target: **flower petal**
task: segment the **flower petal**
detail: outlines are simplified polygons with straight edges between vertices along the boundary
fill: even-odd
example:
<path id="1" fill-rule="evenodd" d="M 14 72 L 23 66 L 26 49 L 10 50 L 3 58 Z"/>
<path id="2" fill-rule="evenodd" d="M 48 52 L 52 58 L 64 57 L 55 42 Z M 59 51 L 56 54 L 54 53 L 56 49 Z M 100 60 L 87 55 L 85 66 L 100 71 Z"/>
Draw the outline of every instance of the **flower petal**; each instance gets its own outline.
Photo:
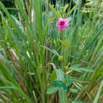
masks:
<path id="1" fill-rule="evenodd" d="M 65 19 L 64 20 L 65 24 L 68 24 L 69 20 L 69 18 Z"/>
<path id="2" fill-rule="evenodd" d="M 70 27 L 67 25 L 65 25 L 64 28 L 68 29 Z"/>
<path id="3" fill-rule="evenodd" d="M 69 18 L 63 19 L 64 18 L 59 18 L 57 23 L 56 24 L 57 28 L 58 26 L 59 31 L 62 31 L 64 29 L 68 29 L 69 28 L 68 24 L 69 20 Z"/>
<path id="4" fill-rule="evenodd" d="M 63 18 L 59 18 L 58 22 L 59 21 L 65 20 Z"/>
<path id="5" fill-rule="evenodd" d="M 65 28 L 59 27 L 59 29 L 58 27 L 59 31 L 61 31 Z"/>

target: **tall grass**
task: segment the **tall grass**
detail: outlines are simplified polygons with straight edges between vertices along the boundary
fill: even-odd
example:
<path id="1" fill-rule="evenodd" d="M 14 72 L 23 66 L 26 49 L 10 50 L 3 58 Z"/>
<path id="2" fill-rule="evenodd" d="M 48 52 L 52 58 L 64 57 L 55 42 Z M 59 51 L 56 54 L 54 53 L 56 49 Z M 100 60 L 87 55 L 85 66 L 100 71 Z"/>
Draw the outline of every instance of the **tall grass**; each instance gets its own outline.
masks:
<path id="1" fill-rule="evenodd" d="M 49 0 L 30 0 L 26 6 L 24 0 L 15 0 L 16 9 L 18 10 L 16 17 L 10 14 L 7 9 L 0 1 L 1 15 L 1 19 L 2 19 L 0 27 L 0 103 L 19 103 L 17 102 L 24 103 L 78 103 L 84 102 L 88 103 L 92 102 L 95 103 L 103 101 L 103 95 L 101 100 L 99 100 L 102 92 L 103 82 L 103 16 L 100 16 L 103 8 L 103 5 L 101 5 L 101 0 L 100 2 L 94 1 L 92 6 L 89 9 L 90 12 L 88 14 L 84 14 L 81 6 L 81 2 L 77 1 L 75 6 L 70 10 L 66 11 L 69 5 L 64 6 L 63 8 L 59 6 L 55 8 L 47 2 Z M 56 28 L 56 23 L 59 17 L 63 17 L 66 18 L 71 17 L 71 20 L 69 24 L 70 28 L 60 33 L 57 27 Z M 45 11 L 42 11 L 43 3 L 45 6 Z M 99 7 L 95 7 L 94 3 L 98 3 Z"/>

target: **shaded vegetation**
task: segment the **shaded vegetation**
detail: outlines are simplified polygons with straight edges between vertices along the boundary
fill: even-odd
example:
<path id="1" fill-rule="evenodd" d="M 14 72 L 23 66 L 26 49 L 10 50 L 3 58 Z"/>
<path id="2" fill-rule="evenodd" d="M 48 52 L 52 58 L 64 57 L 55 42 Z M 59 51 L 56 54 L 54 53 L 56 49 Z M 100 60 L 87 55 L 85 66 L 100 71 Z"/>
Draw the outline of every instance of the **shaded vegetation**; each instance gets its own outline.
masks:
<path id="1" fill-rule="evenodd" d="M 0 13 L 1 17 L 0 30 L 0 103 L 45 103 L 102 103 L 103 99 L 103 14 L 102 16 L 103 10 L 103 4 L 102 0 L 87 0 L 84 6 L 81 2 L 75 0 L 72 8 L 70 4 L 65 3 L 61 1 L 56 2 L 54 7 L 51 2 L 47 0 L 32 0 L 28 0 L 28 2 L 21 0 L 15 0 L 14 4 L 15 6 L 8 8 L 10 6 L 5 7 L 4 1 L 0 3 Z M 58 18 L 67 18 L 71 19 L 69 22 L 69 29 L 60 32 L 56 26 Z M 10 8 L 15 11 L 13 13 L 9 12 Z M 43 6 L 46 8 L 43 11 Z"/>

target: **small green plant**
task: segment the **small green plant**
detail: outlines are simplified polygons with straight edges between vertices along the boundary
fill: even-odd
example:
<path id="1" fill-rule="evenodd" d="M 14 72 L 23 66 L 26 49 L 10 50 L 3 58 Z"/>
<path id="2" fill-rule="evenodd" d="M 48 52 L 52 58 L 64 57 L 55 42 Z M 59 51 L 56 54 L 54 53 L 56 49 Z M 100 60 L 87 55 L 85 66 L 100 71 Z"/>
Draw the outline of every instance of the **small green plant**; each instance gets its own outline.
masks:
<path id="1" fill-rule="evenodd" d="M 70 78 L 68 74 L 64 74 L 62 71 L 62 69 L 57 69 L 53 71 L 51 75 L 50 85 L 48 89 L 47 90 L 47 94 L 52 94 L 57 92 L 58 90 L 59 93 L 60 103 L 66 103 L 67 102 L 66 93 L 67 89 L 69 89 L 70 85 L 71 87 L 72 81 L 71 82 Z"/>

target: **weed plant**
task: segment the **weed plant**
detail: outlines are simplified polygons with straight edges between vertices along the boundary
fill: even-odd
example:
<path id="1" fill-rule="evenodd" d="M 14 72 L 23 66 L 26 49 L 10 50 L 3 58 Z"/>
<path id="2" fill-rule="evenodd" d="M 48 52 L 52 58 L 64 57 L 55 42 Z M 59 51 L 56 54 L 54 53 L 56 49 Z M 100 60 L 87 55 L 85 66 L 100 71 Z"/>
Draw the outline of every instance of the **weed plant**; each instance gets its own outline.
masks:
<path id="1" fill-rule="evenodd" d="M 61 3 L 56 4 L 55 8 L 47 2 L 49 0 L 29 0 L 28 2 L 24 2 L 24 0 L 15 0 L 15 3 L 17 11 L 17 16 L 13 15 L 9 13 L 7 8 L 0 2 L 0 13 L 1 17 L 0 32 L 0 103 L 102 103 L 103 101 L 103 15 L 101 15 L 103 11 L 103 2 L 100 0 L 91 0 L 91 5 L 88 9 L 82 8 L 80 0 L 76 0 L 76 5 L 71 9 L 69 9 L 69 3 L 62 7 Z M 72 18 L 69 22 L 69 28 L 60 32 L 56 26 L 56 24 L 59 18 Z M 45 11 L 42 10 L 44 5 L 45 7 Z"/>

